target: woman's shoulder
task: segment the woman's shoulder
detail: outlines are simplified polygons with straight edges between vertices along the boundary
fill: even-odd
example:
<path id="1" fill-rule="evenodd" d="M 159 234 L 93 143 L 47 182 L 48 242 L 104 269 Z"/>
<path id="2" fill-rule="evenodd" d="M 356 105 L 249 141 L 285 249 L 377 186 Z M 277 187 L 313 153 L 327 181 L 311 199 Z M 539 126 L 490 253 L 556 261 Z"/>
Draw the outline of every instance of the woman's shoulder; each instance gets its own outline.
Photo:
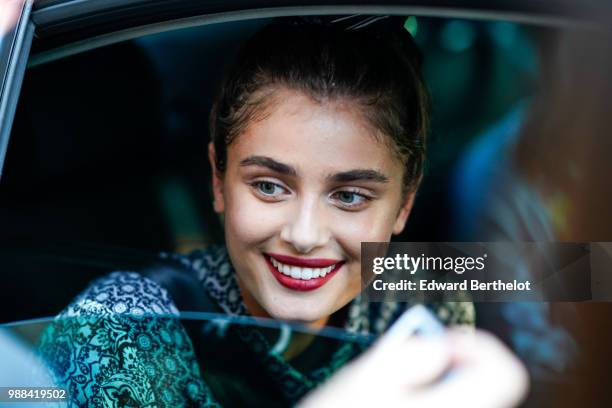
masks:
<path id="1" fill-rule="evenodd" d="M 169 253 L 161 252 L 159 257 L 164 266 L 158 267 L 146 268 L 140 272 L 128 271 L 116 271 L 95 280 L 71 302 L 69 306 L 60 314 L 60 318 L 64 317 L 94 314 L 98 315 L 123 314 L 140 315 L 144 314 L 167 315 L 178 315 L 176 300 L 172 295 L 178 277 L 184 277 L 191 276 L 201 282 L 206 282 L 214 277 L 230 276 L 231 272 L 231 266 L 227 252 L 224 246 L 211 246 L 204 249 L 196 250 L 188 254 Z"/>
<path id="2" fill-rule="evenodd" d="M 60 314 L 60 318 L 75 316 L 96 315 L 132 315 L 136 316 L 148 314 L 163 315 L 177 315 L 178 311 L 167 290 L 155 281 L 135 272 L 125 271 L 115 271 L 94 281 Z"/>
<path id="3" fill-rule="evenodd" d="M 40 352 L 52 371 L 58 384 L 67 387 L 70 395 L 68 406 L 157 406 L 162 407 L 185 406 L 218 406 L 200 375 L 200 370 L 189 335 L 178 317 L 178 310 L 164 287 L 139 273 L 118 271 L 96 280 L 75 299 L 44 331 L 39 346 Z"/>
<path id="4" fill-rule="evenodd" d="M 193 251 L 187 255 L 171 254 L 162 254 L 165 259 L 180 263 L 182 267 L 187 268 L 191 275 L 197 282 L 199 292 L 195 300 L 191 295 L 191 301 L 184 302 L 181 298 L 181 309 L 184 303 L 192 310 L 201 310 L 221 312 L 233 315 L 243 315 L 247 314 L 240 292 L 235 273 L 229 255 L 225 246 L 210 246 L 205 249 Z M 182 290 L 181 293 L 194 292 L 186 290 Z M 188 298 L 190 296 L 182 296 Z"/>

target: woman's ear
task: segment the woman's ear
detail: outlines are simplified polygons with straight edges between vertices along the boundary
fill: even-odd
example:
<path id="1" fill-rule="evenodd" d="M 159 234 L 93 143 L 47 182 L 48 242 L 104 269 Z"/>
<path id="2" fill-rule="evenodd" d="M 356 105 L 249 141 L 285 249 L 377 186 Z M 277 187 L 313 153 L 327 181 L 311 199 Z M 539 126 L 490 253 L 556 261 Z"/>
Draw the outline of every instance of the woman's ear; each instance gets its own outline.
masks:
<path id="1" fill-rule="evenodd" d="M 401 207 L 396 218 L 393 229 L 393 234 L 396 235 L 400 234 L 404 228 L 413 206 L 414 200 L 416 194 L 416 190 L 406 193 Z"/>
<path id="2" fill-rule="evenodd" d="M 218 170 L 216 164 L 216 157 L 214 144 L 211 141 L 208 146 L 208 154 L 209 160 L 211 167 L 212 178 L 213 196 L 213 205 L 215 212 L 220 214 L 224 212 L 223 184 L 223 181 L 221 175 Z"/>

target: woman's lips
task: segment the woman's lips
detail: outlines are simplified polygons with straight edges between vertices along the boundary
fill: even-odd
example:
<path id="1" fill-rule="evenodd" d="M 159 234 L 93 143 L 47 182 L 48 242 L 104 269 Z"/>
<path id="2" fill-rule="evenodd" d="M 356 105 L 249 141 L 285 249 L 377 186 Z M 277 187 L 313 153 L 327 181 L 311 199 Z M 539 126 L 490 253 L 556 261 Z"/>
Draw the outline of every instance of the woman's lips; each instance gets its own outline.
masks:
<path id="1" fill-rule="evenodd" d="M 277 280 L 284 286 L 290 289 L 300 291 L 307 291 L 319 288 L 332 278 L 345 262 L 331 259 L 313 258 L 299 258 L 277 254 L 264 254 L 264 258 L 270 270 Z"/>
<path id="2" fill-rule="evenodd" d="M 272 258 L 284 264 L 294 266 L 310 268 L 322 268 L 331 266 L 341 262 L 343 262 L 338 260 L 323 258 L 302 258 L 272 253 L 268 253 L 267 256 Z"/>

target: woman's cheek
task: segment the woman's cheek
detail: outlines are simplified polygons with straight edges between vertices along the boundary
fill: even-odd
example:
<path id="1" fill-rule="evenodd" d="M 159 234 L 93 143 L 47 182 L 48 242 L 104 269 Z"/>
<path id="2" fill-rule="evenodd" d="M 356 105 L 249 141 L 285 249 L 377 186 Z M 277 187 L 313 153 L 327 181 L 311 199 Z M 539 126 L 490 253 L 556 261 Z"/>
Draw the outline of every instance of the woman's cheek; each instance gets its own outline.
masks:
<path id="1" fill-rule="evenodd" d="M 254 196 L 252 192 L 236 189 L 238 191 L 228 191 L 225 197 L 226 201 L 225 223 L 227 228 L 244 244 L 252 243 L 256 244 L 274 236 L 278 229 L 283 217 L 278 205 L 264 202 Z"/>
<path id="2" fill-rule="evenodd" d="M 356 247 L 359 253 L 361 242 L 373 242 L 388 241 L 391 235 L 394 221 L 394 217 L 391 216 L 391 210 L 382 211 L 376 208 L 372 208 L 361 212 L 346 212 L 341 219 L 336 220 L 333 224 L 337 226 L 334 234 L 338 240 L 352 247 Z"/>

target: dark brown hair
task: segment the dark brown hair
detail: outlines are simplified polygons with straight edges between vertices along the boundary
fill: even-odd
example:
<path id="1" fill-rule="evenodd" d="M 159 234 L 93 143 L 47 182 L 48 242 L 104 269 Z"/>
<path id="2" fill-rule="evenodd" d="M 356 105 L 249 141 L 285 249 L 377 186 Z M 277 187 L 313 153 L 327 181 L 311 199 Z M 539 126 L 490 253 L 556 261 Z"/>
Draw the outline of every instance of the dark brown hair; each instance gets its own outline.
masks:
<path id="1" fill-rule="evenodd" d="M 302 92 L 317 101 L 344 99 L 357 103 L 368 123 L 385 136 L 385 140 L 405 165 L 404 186 L 406 191 L 415 190 L 423 172 L 429 117 L 429 95 L 420 73 L 421 57 L 409 33 L 396 21 L 366 30 L 348 30 L 332 24 L 293 19 L 276 21 L 255 34 L 242 48 L 232 68 L 228 72 L 211 112 L 210 121 L 211 138 L 215 146 L 217 171 L 223 173 L 226 165 L 227 147 L 252 121 L 264 118 L 273 102 L 274 90 L 282 87 Z"/>

